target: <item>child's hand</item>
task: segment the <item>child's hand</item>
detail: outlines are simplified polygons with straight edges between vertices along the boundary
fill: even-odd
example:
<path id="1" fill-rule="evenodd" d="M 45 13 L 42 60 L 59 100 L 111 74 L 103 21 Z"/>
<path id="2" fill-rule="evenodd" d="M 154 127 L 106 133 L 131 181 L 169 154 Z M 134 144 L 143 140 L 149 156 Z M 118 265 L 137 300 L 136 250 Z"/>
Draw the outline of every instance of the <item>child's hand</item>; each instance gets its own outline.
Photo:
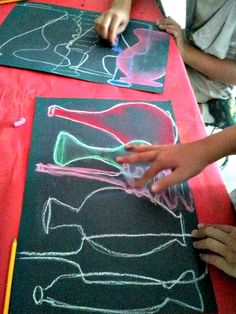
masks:
<path id="1" fill-rule="evenodd" d="M 131 186 L 135 188 L 138 188 L 144 185 L 153 178 L 156 174 L 165 169 L 172 169 L 172 173 L 157 181 L 152 186 L 152 192 L 160 192 L 175 184 L 182 182 L 199 173 L 202 169 L 208 165 L 207 158 L 207 149 L 205 146 L 204 142 L 197 141 L 195 142 L 186 144 L 166 145 L 159 146 L 157 145 L 126 145 L 126 150 L 133 153 L 129 155 L 116 158 L 117 162 L 122 163 L 134 164 L 135 163 L 151 163 L 149 168 L 142 177 L 136 180 Z"/>
<path id="2" fill-rule="evenodd" d="M 184 37 L 184 33 L 180 26 L 176 21 L 169 17 L 165 18 L 164 18 L 157 21 L 156 24 L 159 28 L 166 31 L 167 33 L 172 34 L 179 49 L 182 56 L 185 50 L 185 47 L 187 44 Z"/>
<path id="3" fill-rule="evenodd" d="M 210 252 L 200 254 L 200 258 L 204 261 L 208 263 L 213 265 L 222 270 L 227 274 L 231 276 L 236 278 L 236 227 L 232 226 L 224 225 L 218 225 L 214 224 L 210 225 L 198 224 L 198 230 L 192 230 L 192 236 L 201 240 L 199 240 L 194 242 L 193 246 L 197 249 L 212 251 Z"/>
<path id="4" fill-rule="evenodd" d="M 129 11 L 126 10 L 121 8 L 111 8 L 105 12 L 95 20 L 95 28 L 97 32 L 101 35 L 101 37 L 107 40 L 113 45 L 115 44 L 117 37 L 118 34 L 122 33 L 125 29 L 129 21 Z"/>

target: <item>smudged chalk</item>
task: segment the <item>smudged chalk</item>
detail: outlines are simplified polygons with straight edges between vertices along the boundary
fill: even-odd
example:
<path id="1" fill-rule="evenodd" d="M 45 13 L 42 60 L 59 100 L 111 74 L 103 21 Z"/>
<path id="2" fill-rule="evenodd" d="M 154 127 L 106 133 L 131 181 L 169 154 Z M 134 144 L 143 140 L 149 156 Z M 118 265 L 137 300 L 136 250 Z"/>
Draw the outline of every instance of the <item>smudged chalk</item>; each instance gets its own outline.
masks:
<path id="1" fill-rule="evenodd" d="M 23 118 L 21 118 L 13 123 L 14 128 L 15 127 L 18 127 L 26 123 L 26 119 L 22 117 Z"/>

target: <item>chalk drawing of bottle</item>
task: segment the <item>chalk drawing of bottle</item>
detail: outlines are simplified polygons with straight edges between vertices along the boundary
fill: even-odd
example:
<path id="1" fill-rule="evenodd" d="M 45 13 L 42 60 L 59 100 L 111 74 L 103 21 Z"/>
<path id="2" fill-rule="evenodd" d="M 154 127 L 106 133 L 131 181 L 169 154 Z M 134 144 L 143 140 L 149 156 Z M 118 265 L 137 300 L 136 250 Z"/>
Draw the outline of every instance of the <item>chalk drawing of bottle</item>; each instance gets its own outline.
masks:
<path id="1" fill-rule="evenodd" d="M 64 167 L 68 166 L 73 167 L 71 170 L 65 167 L 64 175 L 72 175 L 89 179 L 97 180 L 113 184 L 124 188 L 126 192 L 131 193 L 126 185 L 122 181 L 129 184 L 137 178 L 141 177 L 149 166 L 148 164 L 132 165 L 122 165 L 116 162 L 116 157 L 118 156 L 127 155 L 124 145 L 118 145 L 115 147 L 104 147 L 90 146 L 86 144 L 73 135 L 65 131 L 60 131 L 57 137 L 53 152 L 53 160 L 55 165 Z M 175 185 L 155 197 L 149 192 L 149 188 L 148 186 L 138 190 L 133 190 L 133 193 L 138 196 L 143 194 L 150 198 L 154 203 L 159 198 L 163 199 L 162 203 L 166 204 L 169 208 L 177 208 L 179 201 L 183 203 L 186 209 L 193 211 L 194 208 L 190 191 L 186 192 L 181 184 L 178 189 Z M 115 168 L 113 172 L 104 169 L 104 170 L 96 168 L 80 168 L 78 162 L 83 160 L 91 161 L 96 160 Z M 159 180 L 170 173 L 170 170 L 164 170 L 157 175 L 150 183 Z M 54 165 L 48 165 L 47 168 L 50 172 L 47 172 L 53 174 Z M 129 143 L 136 145 L 146 143 L 142 141 L 133 141 Z M 43 164 L 37 169 L 43 172 Z M 63 169 L 55 168 L 59 170 L 63 176 Z M 72 166 L 77 164 L 77 169 Z"/>
<path id="2" fill-rule="evenodd" d="M 188 271 L 183 273 L 180 277 L 172 280 L 170 282 L 166 281 L 157 280 L 151 284 L 139 284 L 138 282 L 142 277 L 136 276 L 137 283 L 134 276 L 134 283 L 124 283 L 129 280 L 129 274 L 94 273 L 84 274 L 67 274 L 61 275 L 54 279 L 48 286 L 44 287 L 40 285 L 35 286 L 33 292 L 33 299 L 36 305 L 46 304 L 55 308 L 61 308 L 64 310 L 76 310 L 80 312 L 91 313 L 115 313 L 119 314 L 148 313 L 157 313 L 169 303 L 175 303 L 182 307 L 194 310 L 198 312 L 203 312 L 204 306 L 202 296 L 199 289 L 197 279 L 193 271 Z M 181 293 L 179 293 L 178 289 L 181 289 Z M 191 298 L 188 297 L 191 292 Z M 124 284 L 121 284 L 122 280 Z"/>
<path id="3" fill-rule="evenodd" d="M 123 193 L 122 190 L 116 187 L 106 187 L 92 192 L 88 195 L 78 208 L 62 202 L 55 198 L 50 198 L 45 202 L 42 215 L 42 223 L 44 231 L 48 235 L 56 233 L 58 241 L 63 239 L 65 232 L 68 228 L 77 234 L 76 238 L 80 238 L 78 235 L 81 235 L 81 240 L 77 242 L 79 246 L 74 248 L 75 254 L 79 253 L 85 241 L 94 249 L 104 254 L 113 256 L 130 258 L 135 257 L 148 256 L 159 252 L 174 244 L 182 247 L 186 247 L 186 236 L 188 239 L 191 235 L 185 233 L 184 221 L 182 214 L 176 214 L 169 210 L 158 208 L 158 215 L 156 206 L 151 206 L 146 202 L 137 202 L 135 196 Z M 143 208 L 148 205 L 149 211 L 145 216 Z M 132 225 L 127 224 L 127 217 L 133 222 Z M 111 206 L 115 206 L 116 211 L 111 211 Z M 135 203 L 135 210 L 130 210 Z M 142 217 L 142 224 L 140 224 L 140 217 Z M 167 226 L 164 221 L 169 221 Z M 116 198 L 115 205 L 112 204 Z"/>
<path id="4" fill-rule="evenodd" d="M 71 38 L 68 42 L 59 43 L 56 47 L 56 52 L 63 57 L 62 61 L 53 69 L 53 73 L 61 74 L 65 74 L 75 76 L 80 76 L 80 68 L 85 66 L 84 72 L 88 74 L 96 73 L 97 69 L 90 69 L 87 63 L 86 67 L 85 64 L 88 60 L 92 51 L 96 46 L 99 41 L 99 36 L 95 30 L 93 26 L 94 17 L 93 13 L 91 16 L 88 14 L 84 16 L 84 12 L 82 10 L 78 18 L 67 16 L 70 21 L 74 23 L 74 28 L 70 33 Z"/>
<path id="5" fill-rule="evenodd" d="M 135 220 L 133 225 L 119 225 L 119 220 L 116 224 L 110 223 L 115 216 L 109 207 L 109 221 L 101 215 L 104 213 L 102 208 L 91 209 L 92 215 L 88 212 L 77 213 L 77 219 L 75 212 L 67 212 L 69 205 L 64 204 L 66 211 L 63 219 L 59 217 L 63 210 L 60 206 L 59 201 L 50 199 L 59 211 L 50 212 L 50 206 L 45 209 L 49 210 L 45 215 L 44 227 L 47 234 L 51 250 L 47 252 L 41 252 L 23 251 L 18 253 L 20 259 L 31 260 L 39 260 L 64 266 L 61 273 L 78 275 L 82 275 L 82 279 L 89 284 L 134 285 L 148 285 L 156 286 L 161 285 L 169 290 L 176 284 L 182 281 L 182 277 L 188 272 L 191 273 L 191 259 L 186 260 L 176 269 L 174 273 L 167 268 L 158 267 L 160 260 L 165 259 L 166 263 L 172 263 L 173 250 L 176 251 L 178 257 L 189 250 L 181 240 L 181 237 L 192 236 L 185 234 L 170 234 L 138 233 L 138 230 L 142 232 L 163 230 L 166 227 L 159 221 L 151 226 L 136 226 Z M 53 250 L 54 244 L 50 241 L 56 233 L 56 248 L 62 247 L 57 251 Z M 70 238 L 65 238 L 65 232 L 68 228 L 72 232 Z M 189 276 L 186 279 L 188 283 L 196 281 Z M 78 218 L 81 218 L 82 225 L 75 225 Z M 196 276 L 203 276 L 202 270 Z M 172 225 L 171 227 L 167 226 L 169 230 L 176 227 Z M 125 213 L 122 211 L 117 220 Z M 70 219 L 74 222 L 72 224 L 68 223 Z M 162 213 L 160 213 L 160 220 L 162 219 Z M 96 212 L 96 217 L 91 216 Z M 127 220 L 127 213 L 124 219 Z M 72 245 L 69 243 L 72 239 Z M 70 250 L 67 249 L 69 244 Z M 89 222 L 85 220 L 89 218 Z M 158 226 L 157 230 L 154 226 Z M 66 268 L 70 266 L 70 270 Z"/>
<path id="6" fill-rule="evenodd" d="M 33 297 L 35 304 L 40 305 L 44 302 L 53 306 L 85 310 L 84 307 L 100 309 L 97 303 L 90 300 L 93 291 L 103 299 L 102 304 L 108 306 L 109 302 L 115 298 L 122 295 L 127 301 L 127 307 L 131 304 L 127 294 L 129 288 L 134 289 L 136 296 L 147 295 L 144 290 L 152 295 L 156 293 L 159 297 L 158 301 L 153 297 L 146 299 L 145 305 L 139 305 L 140 308 L 154 306 L 163 307 L 170 299 L 185 307 L 194 306 L 189 300 L 189 291 L 195 295 L 194 304 L 201 304 L 201 296 L 198 286 L 199 279 L 204 278 L 205 274 L 197 274 L 187 265 L 181 265 L 174 274 L 167 269 L 156 267 L 160 258 L 167 258 L 169 263 L 169 254 L 166 250 L 174 251 L 175 246 L 170 246 L 170 242 L 166 243 L 168 236 L 173 240 L 173 234 L 156 234 L 162 241 L 161 247 L 157 247 L 158 241 L 152 241 L 155 237 L 152 232 L 174 228 L 159 221 L 153 224 L 154 220 L 148 213 L 143 218 L 150 219 L 151 225 L 145 223 L 138 227 L 134 219 L 140 219 L 138 212 L 134 211 L 133 216 L 134 220 L 132 226 L 134 233 L 130 232 L 131 226 L 121 221 L 119 217 L 123 216 L 125 222 L 129 211 L 123 212 L 128 207 L 124 206 L 117 210 L 118 218 L 110 209 L 110 203 L 108 199 L 107 213 L 111 223 L 106 223 L 104 207 L 98 206 L 98 208 L 87 206 L 88 198 L 79 208 L 71 207 L 55 199 L 50 199 L 45 205 L 43 214 L 44 228 L 47 234 L 59 231 L 64 234 L 63 229 L 74 229 L 80 230 L 82 240 L 77 233 L 78 245 L 73 252 L 46 252 L 42 253 L 32 252 L 19 252 L 20 258 L 40 260 L 73 266 L 74 270 L 58 276 L 46 287 L 38 285 L 34 288 Z M 101 194 L 97 200 L 92 199 L 94 195 L 91 195 L 91 205 L 100 200 L 105 205 L 104 198 Z M 81 291 L 88 296 L 87 303 L 82 303 Z M 64 216 L 63 222 L 60 218 L 61 214 L 58 211 L 72 211 Z M 109 295 L 105 290 L 113 290 L 111 300 L 106 299 Z M 57 232 L 57 241 L 65 242 L 65 236 L 59 237 Z M 79 291 L 78 294 L 62 293 L 62 291 Z M 184 293 L 180 296 L 176 292 L 179 286 Z M 184 234 L 175 234 L 175 238 L 184 237 Z M 119 221 L 118 225 L 111 222 L 112 217 L 114 221 Z M 178 216 L 172 219 L 178 224 Z M 81 225 L 75 223 L 79 217 Z M 176 239 L 176 243 L 181 244 L 181 240 Z M 158 216 L 162 219 L 163 213 Z M 139 234 L 138 230 L 145 233 Z M 156 301 L 156 306 L 151 302 Z M 150 234 L 144 234 L 149 230 Z M 133 306 L 137 306 L 136 301 Z M 117 306 L 117 302 L 113 303 Z M 101 223 L 98 223 L 101 218 Z"/>
<path id="7" fill-rule="evenodd" d="M 112 79 L 108 81 L 111 85 L 126 86 L 131 86 L 132 84 L 158 87 L 162 87 L 163 83 L 156 81 L 165 75 L 166 71 L 166 58 L 168 51 L 169 35 L 163 32 L 147 29 L 142 29 L 136 28 L 134 32 L 138 39 L 137 43 L 131 47 L 124 50 L 117 56 L 116 63 L 117 68 Z M 119 71 L 124 75 L 120 77 Z"/>
<path id="8" fill-rule="evenodd" d="M 83 124 L 106 133 L 114 138 L 123 145 L 134 140 L 143 140 L 150 144 L 172 144 L 177 142 L 178 137 L 176 124 L 169 112 L 166 111 L 152 104 L 143 102 L 129 102 L 125 103 L 120 103 L 105 110 L 96 111 L 71 110 L 56 105 L 48 106 L 48 117 L 58 117 Z M 141 120 L 144 127 L 140 127 L 140 122 Z M 150 131 L 149 125 L 152 129 Z"/>
<path id="9" fill-rule="evenodd" d="M 54 146 L 53 157 L 54 163 L 61 166 L 66 166 L 73 163 L 77 161 L 88 159 L 88 160 L 95 159 L 113 166 L 118 169 L 121 169 L 121 165 L 116 162 L 115 159 L 117 156 L 121 156 L 127 154 L 127 152 L 123 144 L 116 147 L 108 148 L 110 147 L 98 147 L 86 145 L 86 144 L 73 135 L 65 131 L 61 131 L 58 135 Z M 130 144 L 136 145 L 141 144 L 148 144 L 143 141 L 132 141 Z"/>

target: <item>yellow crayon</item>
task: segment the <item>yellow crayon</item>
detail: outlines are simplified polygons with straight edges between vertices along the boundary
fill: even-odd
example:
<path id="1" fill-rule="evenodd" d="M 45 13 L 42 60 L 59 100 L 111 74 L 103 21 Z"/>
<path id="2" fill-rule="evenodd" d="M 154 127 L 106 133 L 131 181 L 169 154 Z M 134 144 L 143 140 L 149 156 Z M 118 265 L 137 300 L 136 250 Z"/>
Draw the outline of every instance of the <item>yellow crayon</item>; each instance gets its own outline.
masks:
<path id="1" fill-rule="evenodd" d="M 22 0 L 0 0 L 0 4 L 5 4 L 10 3 L 24 1 Z"/>
<path id="2" fill-rule="evenodd" d="M 17 245 L 17 241 L 15 238 L 12 243 L 10 259 L 8 271 L 7 282 L 6 287 L 5 300 L 4 305 L 3 314 L 8 314 L 9 310 L 10 301 L 12 284 L 13 278 L 14 269 L 16 254 Z"/>

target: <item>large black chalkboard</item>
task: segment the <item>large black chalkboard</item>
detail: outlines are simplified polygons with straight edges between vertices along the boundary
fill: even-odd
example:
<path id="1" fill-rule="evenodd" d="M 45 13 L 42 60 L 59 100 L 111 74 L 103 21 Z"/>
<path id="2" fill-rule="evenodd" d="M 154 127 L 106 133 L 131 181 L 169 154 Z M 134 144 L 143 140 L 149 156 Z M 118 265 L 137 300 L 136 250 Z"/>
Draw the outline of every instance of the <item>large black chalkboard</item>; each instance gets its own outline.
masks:
<path id="1" fill-rule="evenodd" d="M 172 143 L 179 140 L 170 102 L 149 102 L 81 99 L 53 99 L 39 98 L 37 100 L 21 222 L 11 302 L 10 313 L 144 313 L 201 313 L 216 312 L 215 298 L 206 265 L 199 258 L 192 246 L 191 230 L 197 226 L 197 219 L 193 201 L 186 183 L 155 196 L 150 193 L 148 187 L 138 190 L 131 190 L 127 184 L 135 175 L 139 176 L 147 165 L 121 168 L 115 161 L 115 156 L 124 153 L 123 144 L 130 141 L 161 143 Z"/>
<path id="2" fill-rule="evenodd" d="M 30 69 L 101 83 L 159 93 L 163 91 L 169 42 L 169 35 L 157 29 L 154 23 L 135 20 L 131 20 L 125 32 L 119 36 L 117 44 L 113 47 L 101 40 L 98 34 L 94 29 L 94 21 L 100 14 L 94 12 L 38 3 L 19 3 L 9 15 L 0 28 L 0 64 L 15 67 Z"/>

